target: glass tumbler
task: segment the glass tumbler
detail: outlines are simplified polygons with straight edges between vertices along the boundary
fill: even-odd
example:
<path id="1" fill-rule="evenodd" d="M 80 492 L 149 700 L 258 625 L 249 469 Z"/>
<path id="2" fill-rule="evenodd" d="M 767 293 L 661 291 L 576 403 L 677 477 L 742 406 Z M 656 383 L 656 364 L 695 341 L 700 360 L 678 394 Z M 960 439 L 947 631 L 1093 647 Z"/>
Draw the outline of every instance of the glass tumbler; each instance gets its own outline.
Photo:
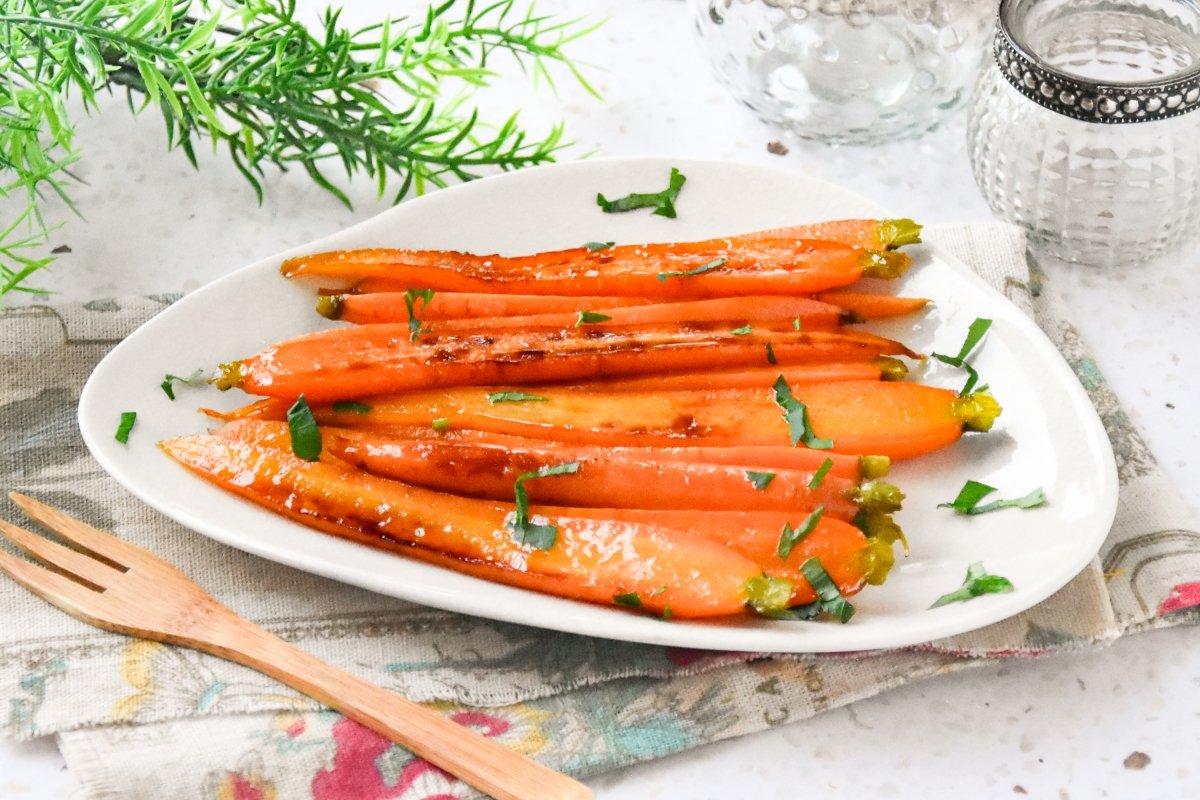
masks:
<path id="1" fill-rule="evenodd" d="M 994 66 L 982 74 L 969 110 L 968 149 L 976 181 L 994 213 L 1025 228 L 1035 251 L 1066 261 L 1104 266 L 1137 264 L 1174 249 L 1200 229 L 1200 114 L 1191 113 L 1200 107 L 1200 4 L 1195 0 L 1000 0 Z"/>
<path id="2" fill-rule="evenodd" d="M 717 73 L 737 98 L 765 120 L 802 138 L 834 144 L 875 144 L 923 135 L 965 102 L 988 50 L 995 7 L 992 0 L 690 0 L 697 26 Z"/>

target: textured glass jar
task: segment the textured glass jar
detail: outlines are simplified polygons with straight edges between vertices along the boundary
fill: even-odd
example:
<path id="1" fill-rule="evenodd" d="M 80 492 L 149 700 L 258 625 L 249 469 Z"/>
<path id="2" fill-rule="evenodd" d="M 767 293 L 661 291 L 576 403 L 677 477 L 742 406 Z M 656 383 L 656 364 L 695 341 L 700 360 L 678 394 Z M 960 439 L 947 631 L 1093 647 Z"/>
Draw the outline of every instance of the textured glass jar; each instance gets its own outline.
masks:
<path id="1" fill-rule="evenodd" d="M 766 121 L 804 138 L 838 144 L 873 144 L 923 135 L 965 102 L 988 48 L 995 6 L 993 0 L 690 0 L 698 29 L 711 57 L 716 72 L 738 98 Z"/>
<path id="2" fill-rule="evenodd" d="M 1135 264 L 1169 252 L 1200 230 L 1200 113 L 1191 113 L 1200 107 L 1200 5 L 1194 0 L 1002 0 L 995 46 L 996 63 L 982 75 L 972 101 L 968 129 L 970 156 L 975 177 L 987 202 L 998 215 L 1025 228 L 1036 251 L 1064 260 L 1105 266 Z"/>

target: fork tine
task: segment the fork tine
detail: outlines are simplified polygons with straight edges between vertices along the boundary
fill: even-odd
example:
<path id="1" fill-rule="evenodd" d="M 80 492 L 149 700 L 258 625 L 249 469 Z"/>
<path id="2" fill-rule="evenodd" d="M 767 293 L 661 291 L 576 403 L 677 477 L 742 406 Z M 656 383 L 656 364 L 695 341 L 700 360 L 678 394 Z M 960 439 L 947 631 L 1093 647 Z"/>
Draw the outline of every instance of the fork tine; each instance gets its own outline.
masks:
<path id="1" fill-rule="evenodd" d="M 109 565 L 43 537 L 20 528 L 0 519 L 0 535 L 9 540 L 21 550 L 48 565 L 88 581 L 99 587 L 105 587 L 116 576 L 123 574 Z"/>
<path id="2" fill-rule="evenodd" d="M 31 591 L 68 613 L 82 618 L 94 624 L 98 624 L 93 612 L 89 610 L 102 595 L 68 578 L 5 552 L 0 552 L 0 570 Z"/>
<path id="3" fill-rule="evenodd" d="M 68 541 L 93 552 L 117 564 L 127 568 L 140 559 L 150 555 L 140 548 L 129 544 L 112 535 L 88 525 L 25 495 L 11 491 L 8 496 L 29 518 Z"/>

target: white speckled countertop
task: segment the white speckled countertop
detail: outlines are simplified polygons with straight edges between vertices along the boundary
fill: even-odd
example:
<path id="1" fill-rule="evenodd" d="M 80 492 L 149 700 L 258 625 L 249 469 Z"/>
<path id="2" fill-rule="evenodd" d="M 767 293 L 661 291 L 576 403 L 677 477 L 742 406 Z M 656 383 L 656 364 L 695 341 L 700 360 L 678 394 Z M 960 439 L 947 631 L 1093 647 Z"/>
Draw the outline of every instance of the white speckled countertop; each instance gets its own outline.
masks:
<path id="1" fill-rule="evenodd" d="M 1136 635 L 1104 651 L 993 665 L 911 686 L 805 721 L 598 778 L 591 782 L 601 800 L 784 798 L 816 792 L 876 797 L 1174 798 L 1193 795 L 1200 779 L 1196 756 L 1200 727 L 1200 628 Z M 603 29 L 577 44 L 579 57 L 598 66 L 591 74 L 608 101 L 602 105 L 571 87 L 533 94 L 522 81 L 509 81 L 488 99 L 497 110 L 523 106 L 531 127 L 563 119 L 578 146 L 571 154 L 662 155 L 731 159 L 806 171 L 854 187 L 901 213 L 931 223 L 989 218 L 966 164 L 962 116 L 922 141 L 872 149 L 835 149 L 789 142 L 786 157 L 766 152 L 775 136 L 713 80 L 693 32 L 688 9 L 681 0 L 592 0 L 585 13 L 610 17 Z M 160 124 L 151 118 L 134 124 L 116 99 L 78 127 L 84 158 L 75 172 L 88 183 L 75 192 L 85 219 L 69 219 L 54 241 L 71 248 L 42 283 L 67 299 L 145 292 L 189 291 L 246 263 L 365 218 L 384 207 L 364 181 L 353 188 L 356 210 L 349 211 L 298 175 L 271 175 L 262 208 L 230 165 L 207 157 L 196 175 L 180 154 L 166 153 Z M 1076 314 L 1076 321 L 1134 421 L 1195 510 L 1200 504 L 1200 276 L 1200 256 L 1193 250 L 1158 264 L 1125 272 L 1098 272 L 1080 267 L 1054 267 L 1050 274 Z M 71 796 L 70 782 L 50 740 L 24 744 L 0 743 L 0 800 L 57 800 Z M 398 4 L 359 0 L 352 9 L 355 20 L 372 20 Z M 542 11 L 581 14 L 581 3 L 542 0 Z M 1135 751 L 1150 757 L 1143 769 L 1125 762 Z"/>

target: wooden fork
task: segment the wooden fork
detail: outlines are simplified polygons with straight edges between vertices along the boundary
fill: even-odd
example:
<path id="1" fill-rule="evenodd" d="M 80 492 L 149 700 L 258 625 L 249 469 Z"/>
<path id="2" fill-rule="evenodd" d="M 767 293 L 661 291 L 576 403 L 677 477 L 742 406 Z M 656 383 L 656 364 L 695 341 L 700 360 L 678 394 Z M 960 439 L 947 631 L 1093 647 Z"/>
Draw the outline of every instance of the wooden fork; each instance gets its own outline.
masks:
<path id="1" fill-rule="evenodd" d="M 10 498 L 34 521 L 81 549 L 72 549 L 0 520 L 0 535 L 55 572 L 0 551 L 0 570 L 64 611 L 95 626 L 120 633 L 197 649 L 250 667 L 284 683 L 355 720 L 498 800 L 587 800 L 593 793 L 581 784 L 397 694 L 367 682 L 299 650 L 223 606 L 172 565 L 146 551 L 67 516 L 22 494 L 10 493 Z"/>

